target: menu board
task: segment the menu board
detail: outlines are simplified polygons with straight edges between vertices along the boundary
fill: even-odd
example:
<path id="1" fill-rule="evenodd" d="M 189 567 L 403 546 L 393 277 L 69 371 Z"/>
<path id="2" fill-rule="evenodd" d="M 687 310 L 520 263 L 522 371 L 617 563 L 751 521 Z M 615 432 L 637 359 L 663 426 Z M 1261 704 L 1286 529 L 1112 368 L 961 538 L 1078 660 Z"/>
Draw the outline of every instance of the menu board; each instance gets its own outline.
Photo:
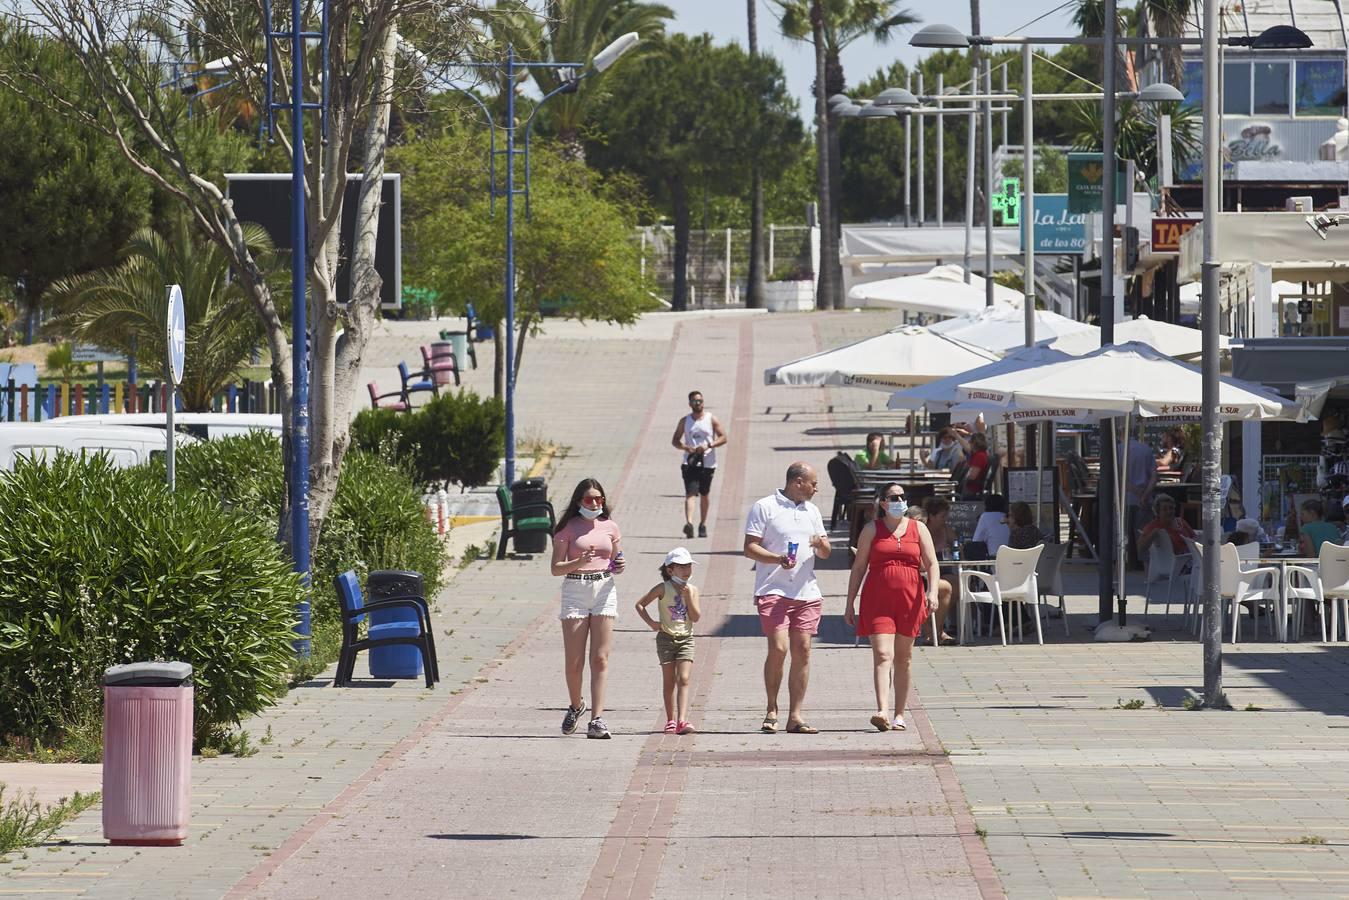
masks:
<path id="1" fill-rule="evenodd" d="M 956 500 L 951 502 L 951 506 L 947 520 L 948 527 L 952 529 L 962 540 L 968 540 L 972 537 L 979 518 L 986 509 L 983 500 Z"/>

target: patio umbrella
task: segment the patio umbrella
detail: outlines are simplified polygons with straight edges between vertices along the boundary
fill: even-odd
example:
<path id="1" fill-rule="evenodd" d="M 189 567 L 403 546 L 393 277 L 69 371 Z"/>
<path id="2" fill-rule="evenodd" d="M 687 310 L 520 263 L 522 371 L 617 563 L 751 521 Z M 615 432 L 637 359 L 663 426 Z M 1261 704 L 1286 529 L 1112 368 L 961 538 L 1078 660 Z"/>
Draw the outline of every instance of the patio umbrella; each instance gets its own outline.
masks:
<path id="1" fill-rule="evenodd" d="M 857 285 L 848 292 L 849 301 L 866 305 L 895 307 L 914 312 L 942 315 L 957 315 L 986 308 L 986 288 L 984 278 L 971 274 L 969 283 L 965 283 L 963 268 L 947 265 L 936 267 L 927 273 L 899 277 Z M 1022 294 L 1000 285 L 994 284 L 994 298 L 996 302 L 1021 304 Z"/>
<path id="2" fill-rule="evenodd" d="M 933 332 L 922 326 L 901 326 L 885 333 L 764 370 L 764 384 L 769 385 L 820 386 L 839 385 L 891 391 L 924 383 L 982 365 L 997 358 L 994 353 Z"/>
<path id="3" fill-rule="evenodd" d="M 1025 330 L 1024 310 L 1019 306 L 1000 304 L 937 323 L 931 326 L 933 330 L 975 345 L 998 351 L 1024 346 Z M 1099 344 L 1099 329 L 1095 326 L 1077 321 L 1047 310 L 1038 310 L 1034 313 L 1036 342 L 1073 335 L 1079 336 L 1093 348 Z"/>
<path id="4" fill-rule="evenodd" d="M 1201 412 L 1201 374 L 1198 367 L 1176 360 L 1145 344 L 1134 342 L 1103 347 L 1079 357 L 968 382 L 957 387 L 957 395 L 969 401 L 1026 410 L 1081 406 L 1098 411 L 1103 416 L 1124 416 L 1124 434 L 1128 435 L 1130 416 L 1199 416 Z M 1222 420 L 1297 419 L 1297 405 L 1258 385 L 1225 377 L 1220 379 L 1217 413 Z M 1125 621 L 1123 566 L 1124 542 L 1119 540 L 1119 625 L 1122 632 Z M 1117 477 L 1120 535 L 1124 533 L 1124 478 Z M 1121 453 L 1118 474 L 1126 470 L 1128 457 Z"/>
<path id="5" fill-rule="evenodd" d="M 974 409 L 1002 412 L 1002 405 L 982 404 L 966 401 L 958 393 L 958 388 L 965 383 L 1007 374 L 1051 363 L 1063 362 L 1074 358 L 1063 351 L 1043 345 L 1035 345 L 1014 350 L 1003 358 L 982 364 L 973 369 L 894 392 L 887 403 L 888 409 L 913 409 L 923 406 L 944 412 L 959 403 L 967 410 Z M 929 329 L 935 332 L 935 327 Z"/>
<path id="6" fill-rule="evenodd" d="M 1198 329 L 1149 319 L 1145 315 L 1135 319 L 1116 323 L 1114 335 L 1116 344 L 1140 342 L 1151 346 L 1167 356 L 1182 358 L 1197 357 L 1202 353 L 1202 332 Z M 1052 342 L 1055 348 L 1074 355 L 1083 355 L 1099 347 L 1099 334 L 1068 333 Z M 1219 347 L 1226 350 L 1231 343 L 1226 336 L 1219 336 Z"/>

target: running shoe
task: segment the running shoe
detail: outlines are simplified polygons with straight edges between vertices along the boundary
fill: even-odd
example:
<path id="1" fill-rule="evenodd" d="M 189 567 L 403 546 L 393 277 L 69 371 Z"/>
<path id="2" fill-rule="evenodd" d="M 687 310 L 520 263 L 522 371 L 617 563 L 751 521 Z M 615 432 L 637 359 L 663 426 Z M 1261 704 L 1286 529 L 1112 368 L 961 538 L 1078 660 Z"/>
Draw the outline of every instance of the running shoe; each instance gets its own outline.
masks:
<path id="1" fill-rule="evenodd" d="M 698 527 L 698 532 L 697 536 L 700 538 L 707 538 L 707 530 L 705 524 L 700 524 Z"/>
<path id="2" fill-rule="evenodd" d="M 587 738 L 594 739 L 609 739 L 611 736 L 609 731 L 602 718 L 597 717 L 590 720 L 587 732 Z"/>
<path id="3" fill-rule="evenodd" d="M 578 706 L 569 706 L 564 717 L 561 730 L 564 735 L 572 735 L 576 730 L 579 719 L 587 708 L 584 698 Z"/>
<path id="4" fill-rule="evenodd" d="M 677 730 L 677 734 L 682 735 L 695 734 L 696 730 L 690 722 L 684 721 L 678 723 Z"/>
<path id="5" fill-rule="evenodd" d="M 694 534 L 694 529 L 692 523 L 686 523 L 683 529 L 683 533 L 686 538 L 693 538 Z"/>

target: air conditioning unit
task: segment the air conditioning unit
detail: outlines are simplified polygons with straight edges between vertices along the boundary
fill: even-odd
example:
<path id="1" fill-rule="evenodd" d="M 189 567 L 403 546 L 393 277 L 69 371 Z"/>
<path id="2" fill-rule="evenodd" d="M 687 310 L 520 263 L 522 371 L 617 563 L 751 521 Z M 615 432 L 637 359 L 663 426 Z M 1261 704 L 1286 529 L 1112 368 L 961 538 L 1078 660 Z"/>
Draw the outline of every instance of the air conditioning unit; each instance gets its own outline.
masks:
<path id="1" fill-rule="evenodd" d="M 1286 198 L 1285 205 L 1286 211 L 1305 214 L 1309 214 L 1314 212 L 1313 198 L 1309 196 L 1296 196 Z"/>

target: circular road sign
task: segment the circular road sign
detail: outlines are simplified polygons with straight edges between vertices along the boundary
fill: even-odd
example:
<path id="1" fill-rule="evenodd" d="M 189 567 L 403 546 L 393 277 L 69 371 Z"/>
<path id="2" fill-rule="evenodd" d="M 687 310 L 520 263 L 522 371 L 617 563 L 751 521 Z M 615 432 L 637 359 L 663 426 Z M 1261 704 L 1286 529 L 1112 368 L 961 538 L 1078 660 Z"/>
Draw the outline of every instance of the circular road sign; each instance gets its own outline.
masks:
<path id="1" fill-rule="evenodd" d="M 186 338 L 184 303 L 181 287 L 177 284 L 169 286 L 167 325 L 167 343 L 169 360 L 172 378 L 175 385 L 181 383 L 185 358 Z"/>

